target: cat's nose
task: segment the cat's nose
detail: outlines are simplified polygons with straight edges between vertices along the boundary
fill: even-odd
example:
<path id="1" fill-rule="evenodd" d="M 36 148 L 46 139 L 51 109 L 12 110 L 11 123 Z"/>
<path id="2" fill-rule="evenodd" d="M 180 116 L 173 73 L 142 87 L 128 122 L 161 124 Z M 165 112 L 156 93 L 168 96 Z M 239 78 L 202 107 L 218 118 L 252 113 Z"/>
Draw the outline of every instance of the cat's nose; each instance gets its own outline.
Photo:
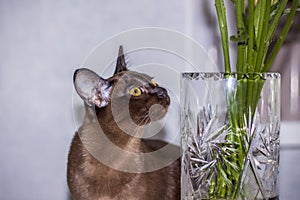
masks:
<path id="1" fill-rule="evenodd" d="M 163 99 L 164 98 L 168 97 L 167 90 L 164 88 L 159 88 L 157 94 L 158 97 Z"/>
<path id="2" fill-rule="evenodd" d="M 156 87 L 151 90 L 150 89 L 150 94 L 154 95 L 161 99 L 168 98 L 169 98 L 168 93 L 166 89 L 158 86 L 159 87 Z"/>

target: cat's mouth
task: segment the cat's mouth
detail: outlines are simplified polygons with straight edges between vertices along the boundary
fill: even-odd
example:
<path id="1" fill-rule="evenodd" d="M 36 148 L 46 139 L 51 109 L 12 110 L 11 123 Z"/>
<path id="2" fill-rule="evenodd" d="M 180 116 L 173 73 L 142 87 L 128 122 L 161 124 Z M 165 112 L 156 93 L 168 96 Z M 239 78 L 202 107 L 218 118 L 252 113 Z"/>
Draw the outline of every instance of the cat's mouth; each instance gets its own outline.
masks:
<path id="1" fill-rule="evenodd" d="M 148 107 L 148 112 L 149 122 L 157 121 L 160 120 L 165 117 L 166 114 L 168 110 L 170 103 L 170 98 L 165 89 L 164 88 L 160 94 L 157 94 L 156 99 L 150 107 Z"/>

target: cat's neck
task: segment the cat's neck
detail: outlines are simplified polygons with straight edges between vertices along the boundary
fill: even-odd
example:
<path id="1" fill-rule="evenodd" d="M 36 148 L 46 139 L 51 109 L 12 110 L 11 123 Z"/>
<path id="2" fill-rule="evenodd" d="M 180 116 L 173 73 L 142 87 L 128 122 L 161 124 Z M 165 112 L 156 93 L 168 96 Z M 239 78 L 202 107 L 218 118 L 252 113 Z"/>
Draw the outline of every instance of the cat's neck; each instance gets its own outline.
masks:
<path id="1" fill-rule="evenodd" d="M 97 119 L 99 123 L 101 128 L 108 139 L 117 146 L 125 150 L 132 152 L 139 152 L 143 151 L 141 144 L 141 140 L 140 136 L 144 133 L 144 128 L 140 126 L 136 126 L 135 124 L 131 124 L 121 119 L 117 121 L 108 106 L 104 108 L 98 109 L 97 107 L 96 111 Z"/>

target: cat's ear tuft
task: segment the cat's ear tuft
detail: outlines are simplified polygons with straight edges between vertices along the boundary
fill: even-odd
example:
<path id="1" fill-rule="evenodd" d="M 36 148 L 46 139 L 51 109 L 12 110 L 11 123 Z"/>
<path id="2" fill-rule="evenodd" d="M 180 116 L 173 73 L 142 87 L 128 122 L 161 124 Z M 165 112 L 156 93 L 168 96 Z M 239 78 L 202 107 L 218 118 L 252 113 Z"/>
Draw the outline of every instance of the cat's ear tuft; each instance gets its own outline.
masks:
<path id="1" fill-rule="evenodd" d="M 124 54 L 123 47 L 121 44 L 119 47 L 118 57 L 117 59 L 116 68 L 114 74 L 120 73 L 120 72 L 128 70 L 127 69 L 126 62 Z"/>
<path id="2" fill-rule="evenodd" d="M 110 94 L 112 87 L 111 83 L 107 80 L 102 78 L 99 76 L 94 72 L 88 69 L 82 68 L 81 69 L 77 69 L 74 73 L 73 80 L 75 89 L 80 97 L 90 106 L 96 105 L 100 108 L 105 106 L 109 103 L 110 99 Z"/>

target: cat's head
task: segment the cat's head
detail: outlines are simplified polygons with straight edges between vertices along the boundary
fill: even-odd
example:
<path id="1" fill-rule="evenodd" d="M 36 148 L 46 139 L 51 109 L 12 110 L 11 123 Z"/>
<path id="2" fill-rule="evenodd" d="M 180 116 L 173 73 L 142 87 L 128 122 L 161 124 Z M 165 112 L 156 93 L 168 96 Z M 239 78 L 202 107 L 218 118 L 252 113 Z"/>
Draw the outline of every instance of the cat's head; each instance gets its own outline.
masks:
<path id="1" fill-rule="evenodd" d="M 74 85 L 76 90 L 79 95 L 85 102 L 89 106 L 96 106 L 97 109 L 110 109 L 115 113 L 117 118 L 126 118 L 130 117 L 136 124 L 143 125 L 149 123 L 149 122 L 158 120 L 164 117 L 170 104 L 170 98 L 166 89 L 158 85 L 151 76 L 133 71 L 128 70 L 126 64 L 122 46 L 120 47 L 115 71 L 113 76 L 107 79 L 101 77 L 91 70 L 83 68 L 76 70 L 74 74 Z"/>

